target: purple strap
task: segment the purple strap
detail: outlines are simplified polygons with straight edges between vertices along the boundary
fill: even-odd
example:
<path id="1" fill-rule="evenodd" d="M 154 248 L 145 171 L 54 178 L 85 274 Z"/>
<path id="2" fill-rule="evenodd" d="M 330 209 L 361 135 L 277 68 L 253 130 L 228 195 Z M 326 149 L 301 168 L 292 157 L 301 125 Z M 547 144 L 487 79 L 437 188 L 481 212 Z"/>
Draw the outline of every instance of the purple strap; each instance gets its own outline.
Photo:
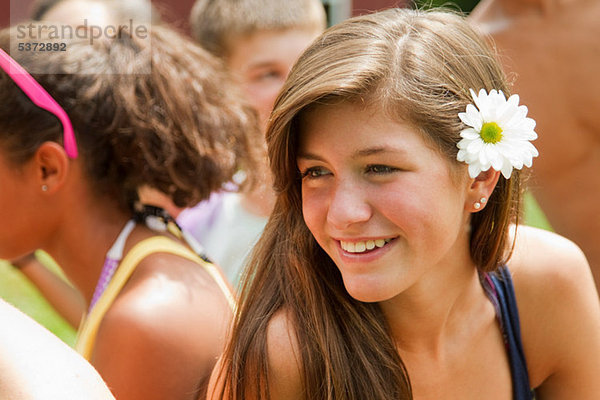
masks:
<path id="1" fill-rule="evenodd" d="M 88 314 L 90 313 L 95 305 L 102 295 L 112 278 L 122 258 L 126 240 L 136 224 L 134 220 L 130 220 L 123 228 L 115 241 L 111 247 L 107 252 L 102 270 L 99 278 L 88 310 Z"/>

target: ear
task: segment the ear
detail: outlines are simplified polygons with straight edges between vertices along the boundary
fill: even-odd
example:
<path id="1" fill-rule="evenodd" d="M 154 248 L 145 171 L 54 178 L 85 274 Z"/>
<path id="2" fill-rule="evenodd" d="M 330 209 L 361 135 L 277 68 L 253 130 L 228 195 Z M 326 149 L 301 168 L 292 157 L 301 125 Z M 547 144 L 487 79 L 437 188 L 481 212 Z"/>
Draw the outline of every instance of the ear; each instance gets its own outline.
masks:
<path id="1" fill-rule="evenodd" d="M 34 166 L 36 170 L 36 177 L 40 186 L 41 190 L 48 193 L 52 193 L 57 191 L 65 184 L 69 171 L 70 164 L 69 159 L 63 147 L 57 143 L 53 142 L 45 142 L 37 150 L 33 158 Z"/>
<path id="2" fill-rule="evenodd" d="M 465 210 L 472 212 L 477 212 L 482 210 L 487 203 L 498 181 L 500 174 L 501 173 L 491 168 L 486 171 L 482 172 L 475 178 L 471 180 L 471 183 L 467 191 L 467 194 L 465 202 Z"/>

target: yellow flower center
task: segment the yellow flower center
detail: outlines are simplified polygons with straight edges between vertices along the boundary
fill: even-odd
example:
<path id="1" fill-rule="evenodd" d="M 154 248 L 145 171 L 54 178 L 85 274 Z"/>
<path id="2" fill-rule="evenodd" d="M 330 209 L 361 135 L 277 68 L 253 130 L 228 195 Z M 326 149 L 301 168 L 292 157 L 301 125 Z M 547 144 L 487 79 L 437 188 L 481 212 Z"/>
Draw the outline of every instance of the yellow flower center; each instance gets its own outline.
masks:
<path id="1" fill-rule="evenodd" d="M 482 139 L 485 143 L 489 143 L 494 144 L 500 142 L 503 136 L 502 134 L 502 130 L 498 124 L 494 122 L 488 122 L 483 124 L 482 129 L 481 127 L 480 135 Z"/>

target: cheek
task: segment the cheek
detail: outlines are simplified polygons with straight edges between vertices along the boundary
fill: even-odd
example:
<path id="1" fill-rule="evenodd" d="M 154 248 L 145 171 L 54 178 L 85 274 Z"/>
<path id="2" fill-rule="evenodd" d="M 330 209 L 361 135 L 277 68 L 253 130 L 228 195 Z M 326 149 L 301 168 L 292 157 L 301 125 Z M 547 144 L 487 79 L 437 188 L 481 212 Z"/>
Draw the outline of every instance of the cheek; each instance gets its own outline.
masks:
<path id="1" fill-rule="evenodd" d="M 258 113 L 261 120 L 262 126 L 266 128 L 266 123 L 270 115 L 276 98 L 282 85 L 273 83 L 266 83 L 252 83 L 245 86 L 245 94 L 250 104 Z"/>
<path id="2" fill-rule="evenodd" d="M 434 218 L 430 209 L 427 208 L 424 197 L 417 191 L 409 189 L 405 187 L 401 190 L 390 190 L 382 192 L 380 196 L 375 197 L 377 204 L 377 208 L 382 215 L 389 221 L 401 229 L 406 234 L 420 233 L 430 222 Z"/>
<path id="3" fill-rule="evenodd" d="M 266 111 L 270 112 L 273 106 L 275 100 L 284 82 L 278 79 L 267 80 L 254 82 L 248 82 L 245 86 L 245 91 L 248 98 L 254 106 L 256 108 L 260 111 Z"/>
<path id="4" fill-rule="evenodd" d="M 434 184 L 426 186 L 417 184 L 412 186 L 404 186 L 400 189 L 390 190 L 380 196 L 378 202 L 378 209 L 387 219 L 414 238 L 421 238 L 430 243 L 439 243 L 452 235 L 453 230 L 459 223 L 462 209 L 455 193 L 444 188 Z"/>
<path id="5" fill-rule="evenodd" d="M 44 219 L 44 215 L 39 215 L 41 209 L 44 209 L 43 205 L 35 203 L 32 199 L 32 194 L 20 193 L 13 191 L 10 193 L 2 193 L 0 201 L 2 210 L 0 213 L 3 223 L 3 228 L 0 228 L 0 258 L 6 259 L 10 259 L 21 256 L 36 249 L 39 245 L 38 232 L 43 231 L 46 226 Z"/>
<path id="6" fill-rule="evenodd" d="M 323 229 L 327 218 L 327 210 L 324 196 L 317 191 L 308 189 L 302 187 L 302 207 L 303 217 L 306 225 L 318 242 L 320 242 L 320 239 L 323 233 Z"/>

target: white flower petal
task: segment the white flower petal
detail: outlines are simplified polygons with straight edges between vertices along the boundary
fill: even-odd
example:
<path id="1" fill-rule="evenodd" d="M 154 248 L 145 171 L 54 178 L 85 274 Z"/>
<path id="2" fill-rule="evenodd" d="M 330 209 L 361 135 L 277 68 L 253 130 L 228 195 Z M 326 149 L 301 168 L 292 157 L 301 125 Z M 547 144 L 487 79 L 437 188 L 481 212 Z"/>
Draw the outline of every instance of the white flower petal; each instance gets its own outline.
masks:
<path id="1" fill-rule="evenodd" d="M 501 171 L 503 175 L 506 179 L 509 179 L 512 173 L 512 165 L 509 163 L 505 163 Z"/>
<path id="2" fill-rule="evenodd" d="M 536 126 L 536 121 L 531 118 L 525 118 L 525 120 L 523 123 L 523 128 L 525 129 L 529 129 L 534 130 Z"/>
<path id="3" fill-rule="evenodd" d="M 505 125 L 507 129 L 516 128 L 516 127 L 520 127 L 527 114 L 528 110 L 526 106 L 519 106 L 511 117 L 506 123 Z"/>
<path id="4" fill-rule="evenodd" d="M 491 106 L 496 110 L 497 110 L 501 107 L 506 104 L 506 98 L 503 93 L 504 92 L 500 91 L 493 90 L 490 92 Z"/>
<path id="5" fill-rule="evenodd" d="M 513 95 L 503 104 L 502 104 L 498 111 L 498 121 L 497 121 L 500 126 L 504 128 L 508 126 L 508 124 L 514 115 L 518 108 L 518 95 Z"/>
<path id="6" fill-rule="evenodd" d="M 473 140 L 471 139 L 464 138 L 457 143 L 457 147 L 460 149 L 466 149 L 468 146 Z"/>
<path id="7" fill-rule="evenodd" d="M 477 95 L 473 89 L 469 89 L 475 105 L 468 104 L 464 113 L 459 113 L 459 118 L 467 127 L 460 132 L 461 139 L 457 144 L 458 149 L 457 160 L 468 163 L 469 175 L 474 179 L 481 171 L 485 171 L 491 168 L 501 172 L 506 179 L 510 178 L 513 168 L 520 169 L 524 166 L 531 167 L 533 158 L 539 155 L 538 151 L 530 141 L 537 139 L 537 134 L 534 130 L 536 124 L 534 120 L 527 117 L 528 110 L 526 106 L 519 105 L 519 96 L 515 94 L 507 98 L 503 92 L 492 89 L 488 94 L 485 89 L 480 89 Z M 483 123 L 494 122 L 502 129 L 502 136 L 497 143 L 485 143 L 481 137 L 481 131 Z"/>
<path id="8" fill-rule="evenodd" d="M 474 95 L 474 92 L 471 92 L 474 102 L 476 106 L 479 110 L 480 112 L 485 108 L 487 108 L 487 100 L 488 96 L 485 90 L 483 88 L 479 91 L 479 95 Z"/>
<path id="9" fill-rule="evenodd" d="M 488 144 L 484 144 L 482 149 L 479 152 L 479 162 L 483 165 L 491 164 L 491 159 L 494 158 L 494 154 L 491 148 Z"/>
<path id="10" fill-rule="evenodd" d="M 474 99 L 478 96 L 477 95 L 473 89 L 471 88 L 470 87 L 469 91 L 472 98 Z"/>
<path id="11" fill-rule="evenodd" d="M 469 153 L 477 153 L 481 151 L 481 150 L 484 146 L 484 142 L 481 140 L 472 140 L 468 145 L 466 149 Z"/>
<path id="12" fill-rule="evenodd" d="M 480 134 L 478 130 L 476 130 L 473 128 L 465 128 L 465 129 L 461 131 L 460 136 L 465 139 L 470 140 L 474 140 L 480 138 Z"/>
<path id="13" fill-rule="evenodd" d="M 483 124 L 483 120 L 481 115 L 474 105 L 469 104 L 466 109 L 466 113 L 459 113 L 459 117 L 463 123 L 477 130 L 477 131 L 481 130 Z"/>
<path id="14" fill-rule="evenodd" d="M 502 157 L 500 153 L 499 153 L 495 156 L 497 157 L 492 158 L 491 162 L 491 166 L 495 171 L 501 170 L 502 167 L 504 162 L 504 158 Z"/>
<path id="15" fill-rule="evenodd" d="M 507 103 L 511 105 L 511 106 L 518 107 L 519 102 L 520 98 L 518 94 L 512 94 L 507 101 Z"/>
<path id="16" fill-rule="evenodd" d="M 528 148 L 531 148 L 531 153 L 533 157 L 535 157 L 539 156 L 539 153 L 537 149 L 533 144 L 529 143 L 527 145 Z"/>
<path id="17" fill-rule="evenodd" d="M 481 168 L 478 163 L 470 163 L 468 167 L 469 176 L 472 178 L 476 178 L 480 173 L 482 171 Z"/>
<path id="18" fill-rule="evenodd" d="M 514 168 L 519 170 L 522 169 L 524 162 L 523 158 L 512 158 L 510 161 L 511 164 Z"/>

